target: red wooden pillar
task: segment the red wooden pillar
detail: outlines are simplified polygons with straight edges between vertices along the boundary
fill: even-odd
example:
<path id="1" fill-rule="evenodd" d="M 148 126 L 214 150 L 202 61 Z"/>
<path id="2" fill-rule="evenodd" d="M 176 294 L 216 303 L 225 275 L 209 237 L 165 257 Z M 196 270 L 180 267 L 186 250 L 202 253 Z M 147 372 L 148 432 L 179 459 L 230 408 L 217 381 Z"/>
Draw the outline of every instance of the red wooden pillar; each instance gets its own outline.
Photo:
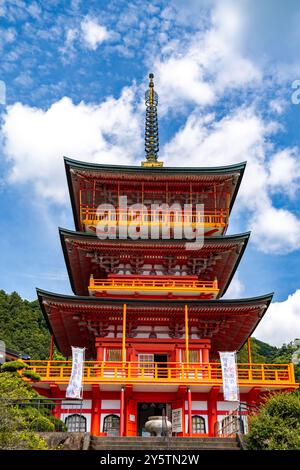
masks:
<path id="1" fill-rule="evenodd" d="M 217 398 L 219 391 L 219 387 L 212 387 L 208 395 L 208 432 L 210 437 L 213 437 L 215 434 L 215 425 L 217 422 Z"/>
<path id="2" fill-rule="evenodd" d="M 101 404 L 101 400 L 99 386 L 97 385 L 93 385 L 92 388 L 92 403 L 91 424 L 91 435 L 98 436 L 100 433 L 100 420 Z"/>
<path id="3" fill-rule="evenodd" d="M 49 358 L 49 361 L 52 361 L 53 359 L 54 343 L 54 336 L 52 333 L 50 340 Z"/>
<path id="4" fill-rule="evenodd" d="M 125 394 L 124 387 L 121 388 L 120 401 L 120 435 L 121 437 L 124 436 L 125 422 L 125 418 L 124 407 L 125 403 L 124 396 Z"/>
<path id="5" fill-rule="evenodd" d="M 103 347 L 101 346 L 96 346 L 97 361 L 101 362 L 103 359 Z"/>
<path id="6" fill-rule="evenodd" d="M 209 362 L 209 349 L 206 347 L 205 346 L 202 350 L 202 362 L 206 364 L 210 363 Z"/>
<path id="7" fill-rule="evenodd" d="M 188 399 L 188 434 L 191 438 L 192 434 L 192 406 L 191 391 L 189 387 L 187 391 Z"/>
<path id="8" fill-rule="evenodd" d="M 61 405 L 63 396 L 57 384 L 50 384 L 50 395 L 52 398 L 55 404 L 55 406 L 53 410 L 52 409 L 52 414 L 58 419 L 62 418 L 61 417 Z"/>

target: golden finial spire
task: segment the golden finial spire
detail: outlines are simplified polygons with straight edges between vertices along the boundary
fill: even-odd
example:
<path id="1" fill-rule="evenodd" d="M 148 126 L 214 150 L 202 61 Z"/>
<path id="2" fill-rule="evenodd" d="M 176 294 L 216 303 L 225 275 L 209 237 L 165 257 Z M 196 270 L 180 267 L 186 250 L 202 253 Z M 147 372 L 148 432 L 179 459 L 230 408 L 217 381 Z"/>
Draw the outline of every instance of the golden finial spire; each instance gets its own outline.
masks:
<path id="1" fill-rule="evenodd" d="M 141 164 L 146 167 L 163 167 L 163 162 L 157 161 L 157 156 L 159 149 L 158 125 L 157 110 L 158 100 L 158 96 L 154 89 L 154 85 L 153 80 L 154 76 L 151 72 L 149 75 L 149 88 L 145 94 L 146 113 L 145 132 L 145 143 L 146 161 L 143 161 Z"/>

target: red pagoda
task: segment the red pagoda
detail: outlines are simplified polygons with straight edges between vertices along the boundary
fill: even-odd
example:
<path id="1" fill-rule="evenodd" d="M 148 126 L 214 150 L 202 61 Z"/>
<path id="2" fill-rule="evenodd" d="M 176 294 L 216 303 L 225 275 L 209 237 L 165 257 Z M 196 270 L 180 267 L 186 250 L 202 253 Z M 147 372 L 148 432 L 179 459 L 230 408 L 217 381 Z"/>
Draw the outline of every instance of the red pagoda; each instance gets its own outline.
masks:
<path id="1" fill-rule="evenodd" d="M 147 435 L 145 424 L 150 416 L 165 413 L 172 420 L 172 411 L 177 410 L 177 423 L 172 435 L 183 436 L 213 436 L 218 423 L 226 416 L 235 404 L 224 400 L 221 366 L 219 360 L 219 351 L 238 351 L 249 339 L 271 302 L 272 294 L 252 298 L 229 300 L 222 299 L 238 266 L 249 239 L 249 233 L 226 235 L 230 215 L 245 169 L 245 163 L 215 168 L 167 168 L 157 160 L 158 148 L 157 97 L 151 74 L 149 88 L 146 94 L 146 159 L 141 166 L 120 166 L 83 163 L 65 158 L 65 165 L 76 231 L 60 229 L 61 243 L 74 296 L 56 294 L 38 290 L 40 305 L 58 350 L 68 359 L 71 355 L 71 346 L 85 347 L 83 390 L 83 429 L 98 437 L 115 433 L 121 436 Z M 292 390 L 297 387 L 292 364 L 254 364 L 251 360 L 250 342 L 248 341 L 248 364 L 238 364 L 238 373 L 240 400 L 248 404 L 258 403 L 264 395 L 273 391 Z M 51 350 L 49 361 L 30 361 L 29 367 L 41 376 L 41 381 L 34 386 L 47 397 L 64 398 L 71 371 L 71 361 L 53 361 Z M 175 236 L 176 228 L 187 224 L 200 226 L 204 234 L 204 242 L 198 245 Z M 138 221 L 138 228 L 156 229 L 157 237 L 121 237 L 124 228 Z M 189 204 L 191 208 L 187 216 L 162 210 L 154 213 L 150 208 L 155 204 Z M 140 213 L 118 209 L 121 196 L 126 196 L 128 205 L 143 205 Z M 114 225 L 114 236 L 98 237 L 98 224 Z M 55 414 L 66 422 L 69 417 L 60 401 Z M 204 211 L 198 220 L 193 207 L 203 203 Z M 162 227 L 169 226 L 169 238 L 162 237 Z M 108 208 L 99 213 L 99 204 Z"/>

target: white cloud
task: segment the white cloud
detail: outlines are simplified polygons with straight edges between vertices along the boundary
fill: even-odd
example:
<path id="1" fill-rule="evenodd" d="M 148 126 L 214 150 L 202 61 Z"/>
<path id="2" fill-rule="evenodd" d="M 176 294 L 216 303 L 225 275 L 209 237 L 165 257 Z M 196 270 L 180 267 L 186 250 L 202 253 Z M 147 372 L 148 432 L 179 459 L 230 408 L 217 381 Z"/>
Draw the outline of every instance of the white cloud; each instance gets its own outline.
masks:
<path id="1" fill-rule="evenodd" d="M 299 338 L 300 326 L 300 289 L 288 296 L 287 300 L 280 302 L 273 302 L 270 306 L 267 312 L 257 328 L 254 334 L 255 337 L 270 344 L 277 346 L 280 346 L 284 343 L 288 343 L 295 338 Z"/>
<path id="2" fill-rule="evenodd" d="M 260 84 L 262 73 L 255 63 L 241 53 L 237 39 L 240 33 L 242 22 L 237 10 L 229 9 L 221 4 L 213 11 L 211 23 L 209 27 L 193 35 L 183 37 L 182 41 L 174 41 L 163 48 L 161 57 L 155 60 L 154 70 L 157 80 L 157 86 L 164 108 L 171 107 L 178 109 L 179 105 L 183 105 L 188 102 L 200 105 L 212 104 L 227 90 L 240 88 L 244 86 L 256 86 Z"/>
<path id="3" fill-rule="evenodd" d="M 110 38 L 110 32 L 106 28 L 106 27 L 101 25 L 94 19 L 86 17 L 81 23 L 81 28 L 83 41 L 89 49 L 96 50 L 99 45 Z"/>
<path id="4" fill-rule="evenodd" d="M 285 209 L 280 209 L 270 206 L 262 204 L 261 208 L 258 207 L 257 211 L 253 215 L 249 223 L 250 226 L 253 231 L 253 238 L 258 248 L 262 251 L 268 253 L 285 254 L 300 248 L 300 220 L 291 212 Z"/>
<path id="5" fill-rule="evenodd" d="M 300 162 L 298 148 L 289 148 L 275 153 L 271 140 L 279 126 L 273 122 L 265 122 L 253 107 L 235 109 L 235 111 L 218 121 L 212 113 L 205 114 L 195 110 L 188 118 L 185 124 L 164 148 L 161 159 L 167 162 L 168 166 L 183 166 L 187 161 L 189 166 L 215 166 L 235 164 L 246 159 L 247 167 L 236 204 L 237 213 L 240 218 L 240 230 L 249 229 L 253 231 L 252 239 L 260 250 L 265 252 L 286 253 L 300 248 L 300 221 L 290 210 L 277 208 L 273 205 L 272 198 L 275 194 L 283 193 L 288 197 L 294 197 L 296 192 L 299 188 Z"/>
<path id="6" fill-rule="evenodd" d="M 67 30 L 66 35 L 66 47 L 71 47 L 76 38 L 78 34 L 78 32 L 76 28 L 71 28 Z"/>
<path id="7" fill-rule="evenodd" d="M 279 115 L 283 114 L 286 108 L 288 103 L 284 99 L 280 98 L 275 98 L 269 102 L 270 110 L 278 114 Z"/>
<path id="8" fill-rule="evenodd" d="M 9 181 L 13 183 L 31 183 L 38 195 L 53 201 L 62 203 L 68 200 L 63 165 L 63 155 L 86 161 L 102 163 L 132 163 L 142 147 L 141 132 L 140 126 L 141 120 L 135 112 L 134 107 L 134 89 L 124 88 L 119 100 L 110 97 L 98 105 L 75 104 L 66 96 L 46 110 L 34 108 L 17 103 L 7 108 L 2 131 L 4 138 L 4 153 L 11 166 Z"/>
<path id="9" fill-rule="evenodd" d="M 291 197 L 294 196 L 296 191 L 299 186 L 300 175 L 299 154 L 299 148 L 287 148 L 274 154 L 270 162 L 269 169 L 270 172 L 268 180 L 268 184 L 275 190 L 283 192 L 287 194 Z"/>
<path id="10" fill-rule="evenodd" d="M 236 274 L 232 280 L 226 293 L 223 298 L 226 299 L 226 298 L 229 299 L 240 298 L 242 295 L 245 289 L 245 288 L 244 284 L 240 281 L 238 274 Z"/>
<path id="11" fill-rule="evenodd" d="M 189 0 L 174 0 L 178 21 L 185 20 L 186 25 L 192 23 L 195 27 L 211 14 L 215 18 L 219 18 L 232 39 L 239 48 L 242 55 L 252 59 L 269 73 L 272 69 L 273 79 L 291 80 L 291 74 L 299 73 L 300 65 L 298 50 L 298 46 L 300 38 L 299 22 L 300 14 L 300 5 L 298 0 L 289 0 L 288 5 L 283 1 L 265 0 L 246 0 L 242 1 L 232 0 Z"/>

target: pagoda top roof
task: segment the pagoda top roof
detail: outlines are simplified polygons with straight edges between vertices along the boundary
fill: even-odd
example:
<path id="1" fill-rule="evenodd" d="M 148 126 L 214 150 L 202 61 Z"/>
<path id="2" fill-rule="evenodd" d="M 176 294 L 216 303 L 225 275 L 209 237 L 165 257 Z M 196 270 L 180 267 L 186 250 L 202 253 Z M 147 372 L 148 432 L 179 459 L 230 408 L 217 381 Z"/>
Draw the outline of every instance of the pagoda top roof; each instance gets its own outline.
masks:
<path id="1" fill-rule="evenodd" d="M 264 315 L 273 297 L 273 293 L 257 297 L 241 299 L 207 300 L 151 300 L 104 298 L 97 298 L 86 296 L 72 296 L 53 293 L 37 289 L 38 298 L 45 318 L 50 330 L 54 336 L 57 347 L 64 355 L 69 356 L 73 345 L 87 348 L 87 357 L 95 356 L 94 346 L 96 337 L 105 337 L 105 325 L 114 324 L 122 325 L 122 306 L 126 301 L 127 307 L 127 317 L 132 325 L 135 323 L 139 325 L 150 324 L 174 327 L 180 324 L 184 325 L 184 307 L 187 303 L 189 310 L 189 324 L 203 334 L 203 338 L 211 338 L 211 348 L 214 355 L 221 350 L 235 351 L 241 348 L 247 339 L 253 332 Z"/>
<path id="2" fill-rule="evenodd" d="M 219 237 L 213 236 L 205 238 L 203 247 L 195 249 L 195 247 L 188 248 L 189 240 L 183 239 L 158 240 L 148 239 L 133 240 L 129 239 L 111 239 L 101 240 L 95 234 L 68 230 L 59 228 L 61 242 L 66 264 L 72 289 L 75 294 L 88 295 L 88 286 L 90 275 L 93 274 L 95 278 L 100 277 L 105 277 L 106 273 L 97 272 L 98 265 L 92 262 L 92 255 L 107 256 L 123 257 L 121 262 L 124 262 L 124 255 L 129 256 L 129 261 L 133 257 L 141 257 L 148 256 L 154 253 L 157 259 L 160 255 L 163 260 L 166 252 L 171 256 L 182 258 L 186 253 L 187 259 L 202 258 L 207 261 L 200 274 L 196 272 L 190 274 L 199 275 L 200 280 L 212 280 L 217 277 L 220 291 L 219 296 L 224 295 L 238 266 L 247 245 L 250 236 L 250 232 Z"/>
<path id="3" fill-rule="evenodd" d="M 83 171 L 90 171 L 99 173 L 106 171 L 117 173 L 121 173 L 126 172 L 130 173 L 162 175 L 170 174 L 188 175 L 195 174 L 220 174 L 236 172 L 244 172 L 246 165 L 246 161 L 226 166 L 210 167 L 150 167 L 136 166 L 116 165 L 91 163 L 75 160 L 65 156 L 64 158 L 65 164 L 67 169 L 77 169 Z"/>
<path id="4" fill-rule="evenodd" d="M 132 188 L 132 184 L 138 182 L 150 184 L 168 184 L 200 184 L 206 186 L 212 186 L 215 184 L 225 184 L 230 194 L 229 205 L 229 213 L 232 208 L 237 195 L 246 166 L 246 162 L 226 166 L 214 167 L 152 167 L 98 164 L 79 161 L 64 157 L 65 166 L 70 197 L 75 225 L 77 230 L 81 229 L 80 216 L 80 199 L 79 192 L 82 185 L 90 188 L 92 181 L 99 181 L 109 184 L 113 184 L 120 183 L 129 185 L 130 191 Z"/>

